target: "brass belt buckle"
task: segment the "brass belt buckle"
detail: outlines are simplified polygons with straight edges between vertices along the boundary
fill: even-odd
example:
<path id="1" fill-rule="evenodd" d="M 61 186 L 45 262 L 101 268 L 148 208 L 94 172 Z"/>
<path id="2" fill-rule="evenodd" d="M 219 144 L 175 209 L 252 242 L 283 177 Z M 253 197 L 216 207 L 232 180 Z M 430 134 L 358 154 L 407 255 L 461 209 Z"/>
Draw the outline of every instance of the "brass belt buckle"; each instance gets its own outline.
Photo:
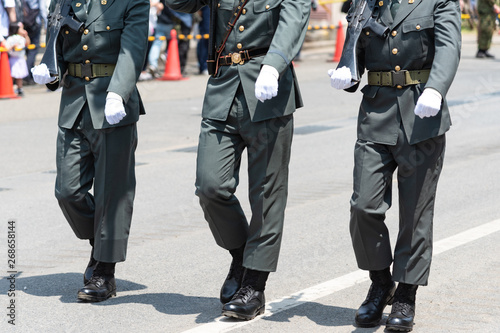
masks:
<path id="1" fill-rule="evenodd" d="M 232 53 L 231 56 L 231 60 L 233 64 L 244 64 L 244 60 L 242 60 L 241 55 L 240 53 Z"/>

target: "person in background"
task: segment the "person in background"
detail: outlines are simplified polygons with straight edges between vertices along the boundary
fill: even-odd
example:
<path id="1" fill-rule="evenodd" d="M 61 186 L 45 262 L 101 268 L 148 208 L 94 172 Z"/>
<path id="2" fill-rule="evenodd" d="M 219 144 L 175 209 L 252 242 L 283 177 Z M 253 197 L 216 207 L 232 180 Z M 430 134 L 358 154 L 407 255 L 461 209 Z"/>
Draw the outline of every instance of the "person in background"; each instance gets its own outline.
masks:
<path id="1" fill-rule="evenodd" d="M 4 41 L 8 37 L 9 33 L 9 28 L 11 23 L 17 23 L 16 9 L 16 5 L 15 0 L 0 0 L 0 41 Z"/>
<path id="2" fill-rule="evenodd" d="M 198 41 L 197 46 L 197 54 L 199 74 L 204 75 L 208 75 L 207 63 L 208 55 L 208 39 L 203 37 L 209 34 L 210 14 L 210 9 L 208 6 L 204 6 L 199 12 L 201 19 L 199 23 L 199 33 L 202 38 Z"/>
<path id="3" fill-rule="evenodd" d="M 24 28 L 22 22 L 17 23 L 11 23 L 9 29 L 9 36 L 5 42 L 5 46 L 8 50 L 11 76 L 17 86 L 16 91 L 17 96 L 24 96 L 23 87 L 23 79 L 29 75 L 25 56 L 26 54 L 26 49 L 30 42 L 27 31 Z"/>
<path id="4" fill-rule="evenodd" d="M 496 21 L 500 12 L 500 8 L 498 4 L 498 0 L 477 0 L 477 9 L 479 22 L 478 29 L 478 50 L 475 58 L 488 58 L 493 59 L 495 56 L 489 52 L 492 40 L 493 34 L 496 28 Z"/>
<path id="5" fill-rule="evenodd" d="M 47 6 L 45 0 L 24 0 L 24 10 L 23 21 L 24 27 L 28 34 L 31 43 L 26 52 L 28 70 L 34 67 L 37 55 L 40 49 L 40 40 L 42 28 L 47 26 Z M 26 85 L 36 84 L 33 80 L 31 71 L 29 71 L 29 75 L 23 80 Z"/>

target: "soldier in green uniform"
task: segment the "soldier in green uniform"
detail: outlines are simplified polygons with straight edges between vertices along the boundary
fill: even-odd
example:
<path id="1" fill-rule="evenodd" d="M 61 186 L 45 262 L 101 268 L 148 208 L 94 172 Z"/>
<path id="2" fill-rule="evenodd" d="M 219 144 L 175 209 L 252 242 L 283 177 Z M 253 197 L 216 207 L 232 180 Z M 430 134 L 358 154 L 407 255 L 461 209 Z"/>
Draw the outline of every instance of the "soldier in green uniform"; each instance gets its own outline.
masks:
<path id="1" fill-rule="evenodd" d="M 244 319 L 251 319 L 264 312 L 264 290 L 268 274 L 276 270 L 281 241 L 288 183 L 288 168 L 293 129 L 293 112 L 303 105 L 294 71 L 292 61 L 300 49 L 306 33 L 310 9 L 310 0 L 255 0 L 251 1 L 225 0 L 166 0 L 167 5 L 176 10 L 194 13 L 207 4 L 211 6 L 211 23 L 214 34 L 214 43 L 221 55 L 215 60 L 218 70 L 208 81 L 203 107 L 197 159 L 196 193 L 217 244 L 230 252 L 232 256 L 230 271 L 222 287 L 220 297 L 223 307 L 223 315 Z M 249 197 L 252 213 L 249 223 L 240 204 L 234 193 L 238 184 L 241 158 L 246 147 L 248 159 Z M 228 22 L 233 24 L 234 18 L 238 19 L 227 37 Z"/>
<path id="2" fill-rule="evenodd" d="M 357 41 L 357 64 L 361 74 L 368 69 L 368 83 L 361 91 L 363 96 L 358 116 L 357 140 L 354 153 L 354 181 L 351 208 L 350 230 L 354 250 L 359 269 L 368 270 L 372 282 L 368 296 L 356 313 L 355 321 L 358 326 L 370 327 L 379 325 L 385 306 L 392 303 L 392 310 L 385 325 L 388 330 L 411 331 L 414 322 L 416 290 L 419 285 L 427 285 L 432 255 L 432 224 L 437 183 L 442 168 L 445 148 L 445 132 L 449 130 L 451 124 L 449 111 L 445 97 L 457 71 L 460 56 L 461 38 L 461 15 L 458 0 L 402 0 L 399 5 L 398 0 L 389 9 L 389 3 L 383 0 L 376 2 L 380 15 L 378 22 L 390 28 L 387 37 L 376 36 L 372 31 L 364 30 Z M 393 173 L 397 170 L 399 200 L 399 231 L 393 255 L 391 248 L 388 229 L 385 223 L 385 214 L 391 205 Z M 347 66 L 329 71 L 332 87 L 353 92 L 360 86 L 352 79 L 355 75 Z"/>
<path id="3" fill-rule="evenodd" d="M 500 8 L 498 5 L 498 0 L 477 0 L 477 8 L 479 21 L 478 30 L 478 51 L 475 58 L 494 58 L 494 55 L 488 52 L 490 48 L 493 34 L 496 28 L 496 22 L 498 15 L 500 12 Z"/>
<path id="4" fill-rule="evenodd" d="M 35 81 L 55 91 L 63 81 L 58 124 L 59 128 L 57 139 L 57 172 L 55 194 L 64 215 L 78 238 L 89 239 L 92 246 L 90 261 L 84 275 L 84 286 L 78 293 L 78 299 L 91 302 L 104 300 L 117 294 L 114 275 L 115 263 L 125 260 L 135 192 L 135 149 L 137 145 L 137 130 L 136 123 L 144 110 L 136 85 L 145 58 L 148 30 L 149 0 L 73 0 L 71 4 L 73 16 L 85 25 L 82 32 L 62 27 L 56 43 L 59 76 L 53 78 L 43 62 L 32 70 Z M 53 13 L 56 4 L 53 0 L 49 12 Z M 93 195 L 89 192 L 93 186 Z"/>

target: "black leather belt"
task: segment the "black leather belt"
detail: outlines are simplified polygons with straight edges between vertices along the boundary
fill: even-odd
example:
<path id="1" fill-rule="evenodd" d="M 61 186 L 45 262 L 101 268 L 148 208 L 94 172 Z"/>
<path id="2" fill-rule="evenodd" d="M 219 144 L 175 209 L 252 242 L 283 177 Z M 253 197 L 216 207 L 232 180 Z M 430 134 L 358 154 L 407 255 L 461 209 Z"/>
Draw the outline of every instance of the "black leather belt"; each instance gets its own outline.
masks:
<path id="1" fill-rule="evenodd" d="M 388 86 L 400 88 L 404 86 L 413 85 L 427 82 L 430 73 L 430 69 L 424 69 L 420 70 L 410 70 L 390 71 L 386 71 L 378 72 L 372 71 L 368 72 L 368 84 L 378 86 Z"/>
<path id="2" fill-rule="evenodd" d="M 234 64 L 238 64 L 242 65 L 246 61 L 259 56 L 265 55 L 268 51 L 269 48 L 259 48 L 257 49 L 247 50 L 243 50 L 238 52 L 230 53 L 224 56 L 220 56 L 218 60 L 218 66 L 228 66 Z"/>
<path id="3" fill-rule="evenodd" d="M 88 63 L 84 64 L 80 63 L 68 63 L 68 74 L 72 76 L 83 78 L 88 81 L 92 78 L 101 77 L 111 76 L 114 72 L 115 66 L 114 64 L 98 64 Z"/>

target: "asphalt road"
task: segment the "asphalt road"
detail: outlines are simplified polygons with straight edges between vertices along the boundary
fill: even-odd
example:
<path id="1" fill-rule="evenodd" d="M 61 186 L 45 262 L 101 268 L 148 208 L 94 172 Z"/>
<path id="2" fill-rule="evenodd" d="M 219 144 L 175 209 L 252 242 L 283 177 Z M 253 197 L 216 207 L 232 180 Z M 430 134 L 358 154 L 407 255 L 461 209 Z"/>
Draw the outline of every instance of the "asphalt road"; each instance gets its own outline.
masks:
<path id="1" fill-rule="evenodd" d="M 362 93 L 351 94 L 331 88 L 326 72 L 331 67 L 333 47 L 304 49 L 296 69 L 306 106 L 296 112 L 288 204 L 282 248 L 278 271 L 270 275 L 266 289 L 267 313 L 247 323 L 220 317 L 219 289 L 230 264 L 230 255 L 216 246 L 194 195 L 195 155 L 206 76 L 191 75 L 187 81 L 149 81 L 138 84 L 148 113 L 139 121 L 139 145 L 137 151 L 137 191 L 127 261 L 117 265 L 118 296 L 107 301 L 95 304 L 77 303 L 76 292 L 82 285 L 82 273 L 88 261 L 89 249 L 87 242 L 76 239 L 61 213 L 53 194 L 55 174 L 55 145 L 59 92 L 48 92 L 42 87 L 27 87 L 23 100 L 0 100 L 0 248 L 4 253 L 0 273 L 7 278 L 0 280 L 0 331 L 39 332 L 183 332 L 189 330 L 202 332 L 383 332 L 384 325 L 371 329 L 360 329 L 353 325 L 354 313 L 365 297 L 369 286 L 367 274 L 357 269 L 350 241 L 348 228 L 357 109 Z M 454 124 L 448 134 L 445 162 L 438 189 L 434 226 L 435 251 L 429 285 L 418 289 L 414 332 L 499 332 L 500 302 L 500 176 L 498 170 L 500 163 L 500 60 L 475 60 L 475 36 L 465 35 L 461 65 L 448 97 Z M 16 262 L 12 269 L 8 267 L 9 226 L 15 226 Z M 394 238 L 397 230 L 398 204 L 395 196 L 386 220 Z M 245 163 L 243 163 L 238 195 L 248 211 Z M 495 36 L 495 43 L 491 51 L 500 58 L 499 36 Z M 15 326 L 9 324 L 11 312 L 15 315 Z M 11 270 L 17 272 L 14 279 L 8 279 Z M 15 295 L 7 295 L 14 287 Z"/>

